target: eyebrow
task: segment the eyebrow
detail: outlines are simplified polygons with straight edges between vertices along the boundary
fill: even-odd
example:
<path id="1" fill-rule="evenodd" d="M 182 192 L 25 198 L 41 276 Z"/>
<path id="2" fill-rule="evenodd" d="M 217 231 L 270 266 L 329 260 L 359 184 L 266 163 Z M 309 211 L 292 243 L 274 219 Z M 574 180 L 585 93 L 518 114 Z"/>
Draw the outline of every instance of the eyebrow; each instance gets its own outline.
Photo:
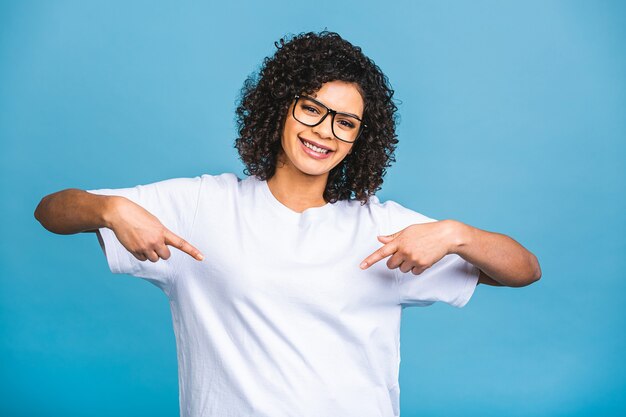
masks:
<path id="1" fill-rule="evenodd" d="M 362 119 L 362 116 L 359 116 L 353 113 L 346 112 L 342 111 L 338 111 L 336 110 L 337 113 L 353 116 L 360 120 Z M 316 100 L 322 104 L 327 108 L 329 108 L 326 104 L 320 101 L 317 97 L 317 93 L 314 93 L 311 97 L 315 98 Z"/>

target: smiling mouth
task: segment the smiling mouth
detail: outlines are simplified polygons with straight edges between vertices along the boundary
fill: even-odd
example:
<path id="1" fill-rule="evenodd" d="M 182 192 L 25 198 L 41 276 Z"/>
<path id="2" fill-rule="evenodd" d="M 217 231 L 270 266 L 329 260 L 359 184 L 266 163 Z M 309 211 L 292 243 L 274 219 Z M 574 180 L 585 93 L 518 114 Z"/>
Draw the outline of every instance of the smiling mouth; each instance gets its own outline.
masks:
<path id="1" fill-rule="evenodd" d="M 333 152 L 332 150 L 321 148 L 301 138 L 299 138 L 302 143 L 308 148 L 312 150 L 317 153 L 325 155 Z"/>

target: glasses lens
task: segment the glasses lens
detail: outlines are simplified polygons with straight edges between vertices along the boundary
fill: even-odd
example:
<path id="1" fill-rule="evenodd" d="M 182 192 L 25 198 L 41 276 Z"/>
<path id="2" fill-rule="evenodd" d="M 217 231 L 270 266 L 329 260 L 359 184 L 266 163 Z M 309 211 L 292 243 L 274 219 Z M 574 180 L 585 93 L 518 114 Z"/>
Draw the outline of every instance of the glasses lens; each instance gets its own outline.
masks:
<path id="1" fill-rule="evenodd" d="M 319 123 L 322 118 L 327 113 L 327 109 L 314 101 L 304 97 L 300 97 L 297 102 L 294 111 L 294 115 L 297 121 L 309 126 L 313 126 Z M 361 121 L 354 117 L 343 113 L 337 113 L 334 118 L 332 129 L 335 136 L 342 140 L 351 142 L 357 139 L 361 126 Z"/>

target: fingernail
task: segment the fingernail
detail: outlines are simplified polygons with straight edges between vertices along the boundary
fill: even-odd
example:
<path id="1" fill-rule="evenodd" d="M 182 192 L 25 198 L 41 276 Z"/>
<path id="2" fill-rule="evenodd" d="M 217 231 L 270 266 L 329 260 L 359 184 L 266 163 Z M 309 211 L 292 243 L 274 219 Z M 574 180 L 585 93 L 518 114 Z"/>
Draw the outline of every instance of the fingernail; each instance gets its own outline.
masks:
<path id="1" fill-rule="evenodd" d="M 365 268 L 367 265 L 367 264 L 365 261 L 361 263 L 360 266 L 361 269 Z"/>
<path id="2" fill-rule="evenodd" d="M 202 254 L 198 254 L 198 257 L 197 257 L 201 262 L 204 258 L 204 256 Z"/>

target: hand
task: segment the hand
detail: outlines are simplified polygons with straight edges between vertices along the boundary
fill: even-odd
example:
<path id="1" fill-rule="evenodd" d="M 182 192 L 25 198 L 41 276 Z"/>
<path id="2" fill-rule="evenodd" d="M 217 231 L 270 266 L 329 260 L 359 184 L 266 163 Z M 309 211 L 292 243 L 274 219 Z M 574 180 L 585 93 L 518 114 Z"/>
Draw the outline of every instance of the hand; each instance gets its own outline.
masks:
<path id="1" fill-rule="evenodd" d="M 359 267 L 365 269 L 382 259 L 392 255 L 387 262 L 388 269 L 394 269 L 399 267 L 402 272 L 406 273 L 410 271 L 414 274 L 418 275 L 441 259 L 451 251 L 454 233 L 452 222 L 444 220 L 434 222 L 412 225 L 400 231 L 388 236 L 378 236 L 379 241 L 385 244 L 367 257 Z"/>
<path id="2" fill-rule="evenodd" d="M 186 241 L 169 230 L 153 215 L 142 207 L 128 199 L 122 197 L 114 206 L 110 227 L 114 232 L 121 244 L 140 261 L 144 261 L 148 259 L 152 262 L 157 262 L 160 258 L 165 260 L 169 258 L 171 254 L 167 245 L 173 246 L 200 261 L 205 258 L 200 251 Z"/>

